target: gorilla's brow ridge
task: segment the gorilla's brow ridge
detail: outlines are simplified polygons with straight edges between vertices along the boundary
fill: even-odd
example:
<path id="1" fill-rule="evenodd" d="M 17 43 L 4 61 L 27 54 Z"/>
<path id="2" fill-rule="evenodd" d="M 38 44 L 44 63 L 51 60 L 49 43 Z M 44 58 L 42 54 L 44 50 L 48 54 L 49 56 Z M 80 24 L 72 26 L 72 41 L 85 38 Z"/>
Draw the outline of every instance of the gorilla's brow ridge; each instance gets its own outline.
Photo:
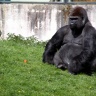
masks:
<path id="1" fill-rule="evenodd" d="M 82 13 L 87 13 L 86 12 L 84 8 L 79 7 L 75 7 L 77 8 L 73 9 L 73 13 L 72 11 L 71 16 L 80 16 L 85 15 Z M 84 12 L 84 11 L 85 11 L 85 12 Z"/>

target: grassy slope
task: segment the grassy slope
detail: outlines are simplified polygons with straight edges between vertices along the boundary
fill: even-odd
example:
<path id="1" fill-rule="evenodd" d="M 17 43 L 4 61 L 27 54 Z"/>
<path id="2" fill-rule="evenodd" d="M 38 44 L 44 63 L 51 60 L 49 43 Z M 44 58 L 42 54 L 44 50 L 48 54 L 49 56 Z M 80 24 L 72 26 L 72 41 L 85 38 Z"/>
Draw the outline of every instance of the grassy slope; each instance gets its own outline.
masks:
<path id="1" fill-rule="evenodd" d="M 77 75 L 75 76 L 68 73 L 68 71 L 63 71 L 54 67 L 54 66 L 42 63 L 42 54 L 44 49 L 43 46 L 39 45 L 31 45 L 31 46 L 26 44 L 18 43 L 10 41 L 0 41 L 0 96 L 96 96 L 96 74 L 93 74 L 93 76 L 89 76 L 82 74 Z M 27 63 L 24 63 L 24 60 L 27 60 Z"/>

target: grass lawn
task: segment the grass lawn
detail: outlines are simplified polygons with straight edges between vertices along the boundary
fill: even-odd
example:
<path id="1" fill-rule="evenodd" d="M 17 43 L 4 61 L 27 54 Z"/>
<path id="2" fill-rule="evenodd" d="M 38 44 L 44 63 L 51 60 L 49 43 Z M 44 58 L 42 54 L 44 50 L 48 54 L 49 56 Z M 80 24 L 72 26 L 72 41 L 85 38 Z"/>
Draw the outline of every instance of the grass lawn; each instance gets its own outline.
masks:
<path id="1" fill-rule="evenodd" d="M 0 96 L 96 96 L 96 74 L 95 72 L 92 76 L 88 76 L 84 74 L 74 75 L 69 74 L 67 70 L 65 71 L 63 71 L 51 65 L 42 63 L 42 54 L 44 50 L 44 46 L 41 44 L 30 44 L 22 42 L 18 42 L 10 40 L 8 41 L 2 41 L 1 39 L 0 44 Z"/>

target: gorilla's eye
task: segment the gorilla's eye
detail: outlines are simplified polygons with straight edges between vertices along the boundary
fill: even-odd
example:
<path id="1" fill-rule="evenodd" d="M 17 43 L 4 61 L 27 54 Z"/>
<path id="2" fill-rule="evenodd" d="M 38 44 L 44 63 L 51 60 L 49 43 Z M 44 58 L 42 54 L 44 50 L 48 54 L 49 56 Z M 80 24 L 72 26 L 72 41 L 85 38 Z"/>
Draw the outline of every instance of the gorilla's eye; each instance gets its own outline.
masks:
<path id="1" fill-rule="evenodd" d="M 70 18 L 70 20 L 78 20 L 78 18 Z"/>

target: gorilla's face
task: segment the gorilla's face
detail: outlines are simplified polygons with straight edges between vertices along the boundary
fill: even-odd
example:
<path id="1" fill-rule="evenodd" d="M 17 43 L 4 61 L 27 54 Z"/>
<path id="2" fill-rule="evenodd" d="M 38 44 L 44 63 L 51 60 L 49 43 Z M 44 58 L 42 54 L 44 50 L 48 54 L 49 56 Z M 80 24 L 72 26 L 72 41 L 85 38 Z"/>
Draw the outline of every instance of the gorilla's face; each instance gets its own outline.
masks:
<path id="1" fill-rule="evenodd" d="M 88 18 L 87 13 L 85 9 L 81 7 L 77 7 L 73 9 L 70 14 L 69 19 L 69 25 L 71 29 L 76 29 L 74 30 L 78 29 L 76 30 L 81 29 L 82 29 L 82 26 L 83 28 L 85 24 L 89 21 Z"/>
<path id="2" fill-rule="evenodd" d="M 71 29 L 80 29 L 82 26 L 83 28 L 84 22 L 83 18 L 82 18 L 78 16 L 70 16 L 69 19 L 69 25 Z"/>

